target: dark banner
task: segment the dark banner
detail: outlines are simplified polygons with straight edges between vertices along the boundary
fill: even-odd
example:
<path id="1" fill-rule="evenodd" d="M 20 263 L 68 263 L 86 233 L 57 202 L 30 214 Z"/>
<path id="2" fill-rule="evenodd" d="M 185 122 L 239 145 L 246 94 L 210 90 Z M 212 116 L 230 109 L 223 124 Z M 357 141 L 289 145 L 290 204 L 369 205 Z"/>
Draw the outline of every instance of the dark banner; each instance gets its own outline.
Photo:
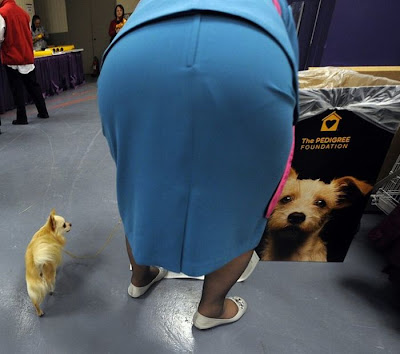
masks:
<path id="1" fill-rule="evenodd" d="M 267 261 L 300 261 L 339 262 L 343 261 L 353 238 L 359 227 L 361 217 L 370 193 L 377 178 L 393 137 L 393 134 L 349 111 L 328 111 L 322 114 L 300 121 L 296 128 L 296 142 L 291 174 L 275 209 L 268 221 L 268 225 L 257 251 L 261 259 Z"/>

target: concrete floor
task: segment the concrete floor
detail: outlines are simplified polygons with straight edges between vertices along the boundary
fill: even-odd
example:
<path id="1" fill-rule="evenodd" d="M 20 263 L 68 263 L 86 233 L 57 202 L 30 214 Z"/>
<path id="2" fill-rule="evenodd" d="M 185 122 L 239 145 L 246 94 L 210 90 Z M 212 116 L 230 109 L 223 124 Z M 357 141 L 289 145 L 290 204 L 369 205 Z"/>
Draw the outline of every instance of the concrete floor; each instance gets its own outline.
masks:
<path id="1" fill-rule="evenodd" d="M 37 120 L 34 107 L 28 106 L 29 126 L 11 126 L 15 112 L 9 112 L 2 116 L 2 134 L 0 138 L 0 213 L 1 217 L 0 260 L 0 309 L 0 353 L 271 353 L 316 353 L 400 353 L 399 295 L 381 271 L 385 262 L 371 247 L 366 238 L 367 232 L 381 219 L 383 215 L 366 215 L 344 263 L 337 264 L 289 263 L 260 263 L 249 280 L 234 287 L 232 294 L 243 296 L 250 306 L 246 315 L 238 323 L 204 332 L 193 329 L 191 321 L 200 295 L 202 283 L 197 280 L 164 280 L 142 298 L 134 300 L 126 295 L 130 277 L 122 228 L 116 229 L 119 220 L 115 192 L 115 171 L 101 129 L 96 102 L 96 84 L 90 83 L 79 88 L 48 99 L 47 103 L 52 119 Z M 52 207 L 73 224 L 66 249 L 78 255 L 94 254 L 114 231 L 115 236 L 101 255 L 94 259 L 75 260 L 66 255 L 58 272 L 56 293 L 43 302 L 44 318 L 37 318 L 26 292 L 24 276 L 24 251 L 32 236 L 43 223 Z"/>

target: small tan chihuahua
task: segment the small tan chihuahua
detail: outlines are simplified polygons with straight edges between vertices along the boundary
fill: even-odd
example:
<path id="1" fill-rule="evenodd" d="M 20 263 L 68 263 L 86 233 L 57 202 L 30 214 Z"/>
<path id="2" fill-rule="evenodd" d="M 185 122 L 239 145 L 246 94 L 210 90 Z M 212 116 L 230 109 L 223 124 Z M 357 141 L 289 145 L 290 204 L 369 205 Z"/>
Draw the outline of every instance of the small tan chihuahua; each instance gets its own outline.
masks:
<path id="1" fill-rule="evenodd" d="M 64 218 L 55 214 L 55 210 L 53 208 L 46 222 L 34 235 L 27 248 L 25 256 L 26 274 L 27 291 L 39 317 L 43 316 L 44 312 L 41 310 L 40 305 L 48 293 L 53 294 L 55 287 L 56 270 L 62 261 L 62 253 L 66 241 L 64 234 L 70 231 L 71 227 L 71 223 L 66 222 Z"/>

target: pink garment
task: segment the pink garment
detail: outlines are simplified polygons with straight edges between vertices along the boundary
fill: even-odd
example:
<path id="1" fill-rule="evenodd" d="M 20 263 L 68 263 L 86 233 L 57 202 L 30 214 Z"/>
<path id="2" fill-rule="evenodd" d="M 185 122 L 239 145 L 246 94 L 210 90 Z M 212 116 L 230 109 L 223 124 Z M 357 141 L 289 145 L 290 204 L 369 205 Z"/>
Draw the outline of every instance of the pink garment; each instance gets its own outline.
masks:
<path id="1" fill-rule="evenodd" d="M 291 149 L 284 173 L 276 191 L 271 200 L 268 206 L 266 214 L 266 218 L 270 218 L 269 217 L 272 213 L 279 200 L 279 198 L 283 190 L 285 184 L 289 176 L 294 153 L 295 139 L 295 127 L 293 127 L 293 140 Z M 282 16 L 282 10 L 280 5 L 279 0 L 272 0 L 280 16 L 281 14 Z"/>
<path id="2" fill-rule="evenodd" d="M 294 154 L 295 142 L 295 127 L 293 127 L 293 139 L 291 148 L 290 152 L 284 172 L 281 180 L 275 193 L 271 199 L 271 200 L 268 206 L 266 214 L 266 218 L 269 218 L 278 202 L 284 187 L 289 176 L 292 162 Z"/>
<path id="3" fill-rule="evenodd" d="M 279 0 L 273 0 L 273 2 L 279 14 L 282 15 L 282 10 L 280 5 Z"/>

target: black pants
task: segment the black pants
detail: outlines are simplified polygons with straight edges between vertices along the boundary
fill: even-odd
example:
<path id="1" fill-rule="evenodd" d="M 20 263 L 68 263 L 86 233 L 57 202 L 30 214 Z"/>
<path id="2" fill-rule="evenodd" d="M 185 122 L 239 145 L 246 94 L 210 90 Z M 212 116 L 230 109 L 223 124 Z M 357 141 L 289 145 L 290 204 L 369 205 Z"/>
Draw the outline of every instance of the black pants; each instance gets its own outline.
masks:
<path id="1" fill-rule="evenodd" d="M 18 71 L 6 66 L 6 68 L 8 79 L 12 92 L 15 103 L 17 107 L 17 120 L 26 122 L 27 120 L 25 105 L 24 86 L 32 98 L 35 104 L 38 111 L 39 115 L 45 116 L 48 114 L 46 106 L 45 101 L 42 95 L 41 88 L 36 78 L 36 71 L 34 70 L 27 74 L 22 74 Z"/>

